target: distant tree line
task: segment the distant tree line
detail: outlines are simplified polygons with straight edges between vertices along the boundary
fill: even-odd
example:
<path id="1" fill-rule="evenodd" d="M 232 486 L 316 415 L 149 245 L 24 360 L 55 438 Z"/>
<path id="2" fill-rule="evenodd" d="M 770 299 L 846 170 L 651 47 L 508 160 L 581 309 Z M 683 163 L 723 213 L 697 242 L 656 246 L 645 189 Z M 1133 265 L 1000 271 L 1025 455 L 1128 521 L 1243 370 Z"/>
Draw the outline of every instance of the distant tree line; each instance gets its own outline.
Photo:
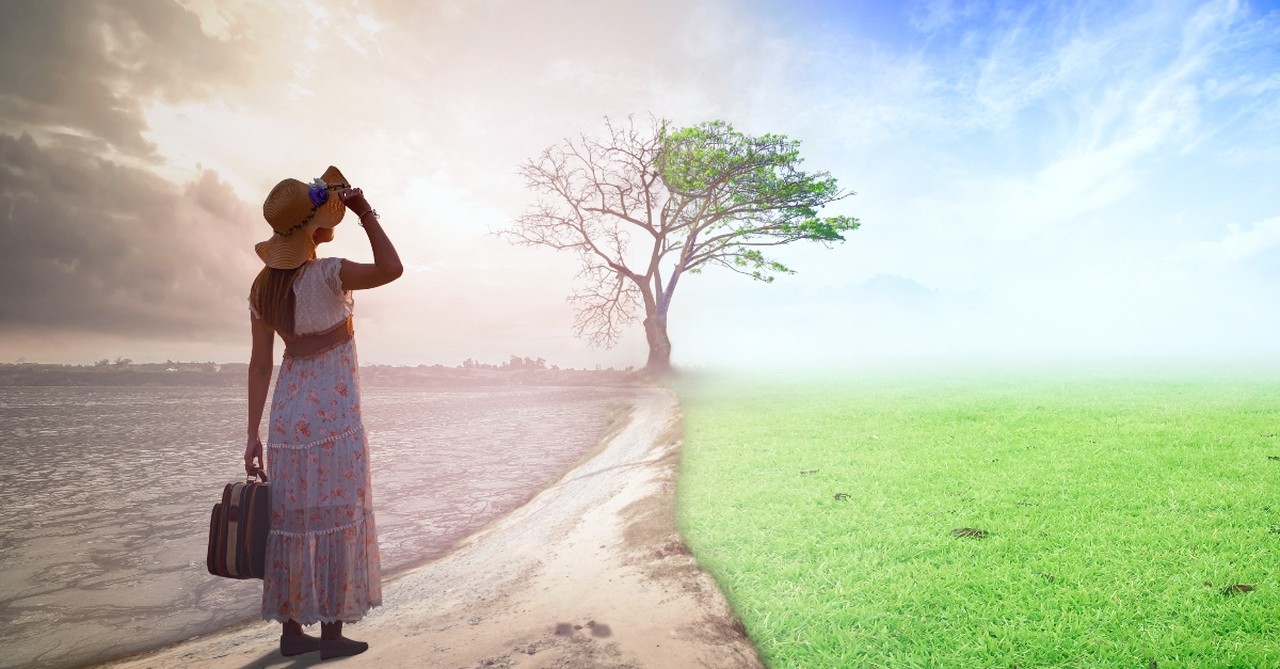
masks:
<path id="1" fill-rule="evenodd" d="M 523 370 L 560 370 L 555 364 L 548 367 L 547 361 L 543 357 L 534 358 L 511 355 L 509 360 L 500 364 L 491 364 L 480 362 L 471 358 L 467 358 L 458 367 L 462 369 L 485 369 L 502 371 Z"/>
<path id="2" fill-rule="evenodd" d="M 247 363 L 182 362 L 140 363 L 121 357 L 113 361 L 105 358 L 86 365 L 34 363 L 21 360 L 11 363 L 0 363 L 0 386 L 242 386 L 247 374 Z M 566 368 L 548 364 L 545 358 L 513 356 L 501 364 L 486 363 L 470 358 L 455 366 L 419 364 L 415 366 L 375 364 L 362 366 L 362 380 L 378 384 L 403 385 L 495 385 L 518 384 L 581 385 L 609 385 L 630 383 L 635 368 L 617 369 L 598 366 L 591 370 Z"/>

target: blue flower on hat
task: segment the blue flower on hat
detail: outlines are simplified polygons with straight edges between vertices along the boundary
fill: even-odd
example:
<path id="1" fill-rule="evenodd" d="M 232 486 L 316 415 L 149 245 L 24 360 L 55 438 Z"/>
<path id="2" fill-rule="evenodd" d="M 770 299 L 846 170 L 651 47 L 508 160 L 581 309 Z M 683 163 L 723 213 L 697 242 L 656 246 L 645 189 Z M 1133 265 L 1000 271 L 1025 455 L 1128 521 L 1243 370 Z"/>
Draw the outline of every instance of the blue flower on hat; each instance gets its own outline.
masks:
<path id="1" fill-rule="evenodd" d="M 309 190 L 309 197 L 314 206 L 318 207 L 326 203 L 329 195 L 327 184 L 321 178 L 317 178 L 312 181 Z"/>

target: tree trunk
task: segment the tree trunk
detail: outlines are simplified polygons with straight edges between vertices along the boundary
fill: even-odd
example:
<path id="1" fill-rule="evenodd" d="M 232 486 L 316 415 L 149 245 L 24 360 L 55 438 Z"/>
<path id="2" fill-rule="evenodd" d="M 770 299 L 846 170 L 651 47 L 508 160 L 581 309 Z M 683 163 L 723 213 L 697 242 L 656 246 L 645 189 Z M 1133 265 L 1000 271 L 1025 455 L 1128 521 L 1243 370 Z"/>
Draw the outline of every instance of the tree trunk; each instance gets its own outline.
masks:
<path id="1" fill-rule="evenodd" d="M 649 354 L 645 369 L 652 372 L 665 373 L 671 370 L 670 356 L 671 352 L 671 345 L 667 332 L 667 320 L 665 312 L 660 314 L 653 314 L 645 318 L 644 325 L 647 340 L 649 347 Z"/>

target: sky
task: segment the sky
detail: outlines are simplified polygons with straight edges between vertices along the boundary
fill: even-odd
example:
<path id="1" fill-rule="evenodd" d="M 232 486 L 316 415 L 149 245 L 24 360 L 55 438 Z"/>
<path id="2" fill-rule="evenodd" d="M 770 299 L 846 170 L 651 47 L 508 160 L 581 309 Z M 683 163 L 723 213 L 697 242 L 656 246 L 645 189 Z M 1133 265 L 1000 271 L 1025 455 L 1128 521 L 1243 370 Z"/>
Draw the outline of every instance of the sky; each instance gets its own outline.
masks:
<path id="1" fill-rule="evenodd" d="M 573 335 L 571 294 L 579 262 L 572 254 L 514 246 L 497 234 L 537 200 L 517 175 L 519 164 L 569 137 L 602 134 L 605 118 L 664 118 L 679 126 L 720 118 L 747 134 L 780 133 L 800 141 L 806 169 L 828 172 L 854 194 L 823 212 L 855 216 L 863 225 L 834 247 L 795 244 L 777 254 L 797 271 L 766 285 L 714 268 L 681 283 L 669 312 L 674 364 L 692 368 L 743 365 L 806 366 L 878 362 L 1033 361 L 1276 362 L 1280 352 L 1280 2 L 1064 2 L 753 0 L 618 2 L 610 0 L 357 0 L 309 2 L 21 0 L 6 4 L 0 42 L 0 360 L 86 364 L 98 359 L 243 361 L 250 351 L 246 293 L 260 265 L 252 246 L 271 235 L 260 208 L 269 189 L 285 176 L 310 181 L 332 163 L 366 192 L 407 267 L 399 282 L 357 295 L 357 338 L 363 364 L 450 365 L 531 355 L 567 367 L 644 365 L 647 350 L 639 323 L 613 349 L 595 349 Z M 321 253 L 369 261 L 368 243 L 351 215 Z"/>

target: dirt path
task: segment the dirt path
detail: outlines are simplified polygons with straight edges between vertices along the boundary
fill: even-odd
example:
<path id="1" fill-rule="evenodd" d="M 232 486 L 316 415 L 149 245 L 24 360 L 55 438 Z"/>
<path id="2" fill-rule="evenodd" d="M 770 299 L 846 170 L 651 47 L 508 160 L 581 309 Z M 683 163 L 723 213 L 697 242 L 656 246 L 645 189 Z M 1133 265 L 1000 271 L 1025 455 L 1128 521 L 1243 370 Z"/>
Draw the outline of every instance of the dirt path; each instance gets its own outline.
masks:
<path id="1" fill-rule="evenodd" d="M 371 642 L 370 650 L 357 658 L 329 661 L 383 667 L 611 669 L 762 667 L 755 651 L 711 578 L 699 570 L 676 531 L 673 514 L 676 466 L 680 451 L 681 427 L 677 398 L 667 390 L 654 388 L 639 392 L 630 421 L 594 455 L 520 509 L 467 540 L 447 556 L 384 583 L 384 605 L 347 631 L 351 637 Z M 231 629 L 107 665 L 115 667 L 303 667 L 321 663 L 317 653 L 288 659 L 278 654 L 279 626 L 263 622 Z"/>

